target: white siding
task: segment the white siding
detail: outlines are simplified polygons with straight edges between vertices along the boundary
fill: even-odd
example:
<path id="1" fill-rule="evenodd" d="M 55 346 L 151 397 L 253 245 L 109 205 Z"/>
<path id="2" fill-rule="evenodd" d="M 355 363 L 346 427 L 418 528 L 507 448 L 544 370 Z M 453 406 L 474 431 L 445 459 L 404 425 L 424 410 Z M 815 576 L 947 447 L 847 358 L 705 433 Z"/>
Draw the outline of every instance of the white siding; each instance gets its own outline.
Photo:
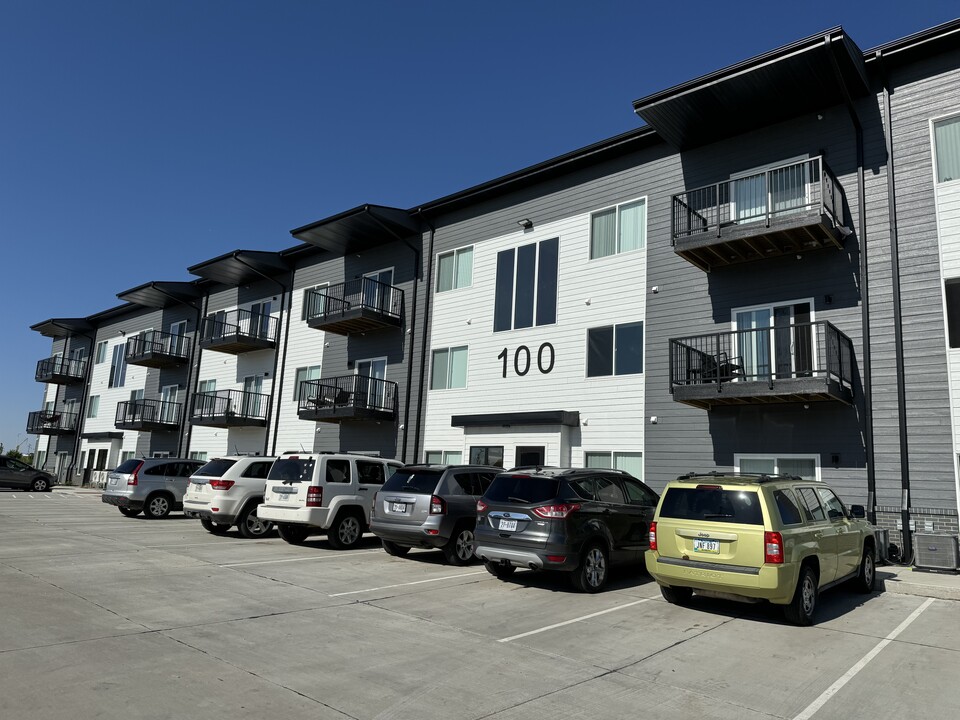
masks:
<path id="1" fill-rule="evenodd" d="M 960 278 L 960 181 L 937 186 L 937 201 L 938 233 L 940 242 L 942 275 L 944 279 Z M 947 336 L 945 340 L 948 354 L 952 425 L 954 448 L 960 448 L 960 349 L 950 349 Z"/>

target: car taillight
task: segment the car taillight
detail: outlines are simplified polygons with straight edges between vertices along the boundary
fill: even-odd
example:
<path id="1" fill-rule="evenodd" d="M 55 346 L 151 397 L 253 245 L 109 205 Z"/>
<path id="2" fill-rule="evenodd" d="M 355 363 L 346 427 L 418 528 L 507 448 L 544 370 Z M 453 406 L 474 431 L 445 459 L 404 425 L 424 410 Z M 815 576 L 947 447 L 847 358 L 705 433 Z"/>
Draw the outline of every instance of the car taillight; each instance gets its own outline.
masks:
<path id="1" fill-rule="evenodd" d="M 649 526 L 649 549 L 654 551 L 658 550 L 657 539 L 656 522 L 651 522 Z"/>
<path id="2" fill-rule="evenodd" d="M 312 486 L 307 488 L 306 503 L 306 507 L 322 507 L 322 494 L 323 488 L 320 486 Z"/>
<path id="3" fill-rule="evenodd" d="M 489 505 L 482 500 L 478 500 L 476 506 L 477 513 L 481 513 L 488 509 Z"/>
<path id="4" fill-rule="evenodd" d="M 577 503 L 561 503 L 563 504 L 547 505 L 533 508 L 533 512 L 540 517 L 548 519 L 561 519 L 565 518 L 573 512 L 580 509 L 581 505 Z"/>
<path id="5" fill-rule="evenodd" d="M 444 515 L 446 510 L 445 505 L 445 501 L 441 498 L 435 495 L 431 497 L 429 514 L 434 515 Z"/>
<path id="6" fill-rule="evenodd" d="M 226 480 L 220 479 L 214 479 L 209 481 L 209 484 L 212 489 L 221 490 L 228 490 L 235 485 L 235 481 Z"/>
<path id="7" fill-rule="evenodd" d="M 127 482 L 127 486 L 134 486 L 138 485 L 138 473 L 143 464 L 142 461 L 134 470 Z"/>
<path id="8" fill-rule="evenodd" d="M 777 532 L 767 531 L 764 534 L 764 563 L 780 564 L 784 564 L 783 542 L 781 533 Z"/>

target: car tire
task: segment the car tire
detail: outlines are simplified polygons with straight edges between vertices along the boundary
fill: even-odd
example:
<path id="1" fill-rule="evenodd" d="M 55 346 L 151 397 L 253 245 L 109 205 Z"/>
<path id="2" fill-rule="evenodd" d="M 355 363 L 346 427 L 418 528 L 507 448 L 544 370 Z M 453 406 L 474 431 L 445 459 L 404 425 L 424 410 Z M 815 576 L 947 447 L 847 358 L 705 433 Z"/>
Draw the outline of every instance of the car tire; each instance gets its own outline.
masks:
<path id="1" fill-rule="evenodd" d="M 238 521 L 238 528 L 242 537 L 249 539 L 258 539 L 268 536 L 273 530 L 273 522 L 258 519 L 257 510 L 258 504 L 252 504 L 245 509 L 240 515 Z"/>
<path id="2" fill-rule="evenodd" d="M 288 543 L 298 545 L 304 543 L 308 536 L 310 531 L 308 526 L 298 524 L 280 523 L 277 526 L 278 533 L 281 538 Z"/>
<path id="3" fill-rule="evenodd" d="M 513 565 L 508 563 L 494 562 L 487 561 L 484 564 L 487 571 L 496 577 L 504 580 L 513 575 L 517 568 Z"/>
<path id="4" fill-rule="evenodd" d="M 141 509 L 136 509 L 120 506 L 122 507 L 118 507 L 119 512 L 126 517 L 134 517 L 140 514 Z"/>
<path id="5" fill-rule="evenodd" d="M 677 605 L 686 605 L 690 602 L 693 592 L 691 587 L 671 586 L 660 585 L 661 594 L 666 602 Z"/>
<path id="6" fill-rule="evenodd" d="M 790 603 L 784 607 L 784 614 L 787 620 L 794 625 L 803 626 L 812 625 L 818 602 L 818 576 L 815 570 L 809 565 L 805 565 L 801 569 L 794 595 Z"/>
<path id="7" fill-rule="evenodd" d="M 856 577 L 853 582 L 855 590 L 860 593 L 869 594 L 874 591 L 876 582 L 876 564 L 874 548 L 870 545 L 865 545 L 858 572 Z"/>
<path id="8" fill-rule="evenodd" d="M 200 522 L 201 526 L 210 533 L 217 535 L 224 535 L 229 530 L 230 526 L 229 524 L 225 524 L 217 523 L 206 517 L 201 517 Z"/>
<path id="9" fill-rule="evenodd" d="M 383 548 L 387 554 L 397 557 L 402 557 L 407 555 L 410 549 L 409 547 L 403 546 L 387 540 L 381 540 Z"/>
<path id="10" fill-rule="evenodd" d="M 35 478 L 31 483 L 30 490 L 37 492 L 45 492 L 50 490 L 50 485 L 49 481 L 45 478 Z"/>
<path id="11" fill-rule="evenodd" d="M 158 519 L 167 517 L 170 514 L 173 504 L 170 497 L 163 493 L 158 493 L 148 497 L 144 504 L 143 511 L 145 517 L 152 519 Z"/>
<path id="12" fill-rule="evenodd" d="M 362 537 L 364 530 L 362 517 L 355 512 L 348 510 L 342 510 L 336 517 L 333 523 L 327 532 L 328 541 L 333 548 L 339 550 L 350 549 L 356 546 Z"/>
<path id="13" fill-rule="evenodd" d="M 462 566 L 469 564 L 473 560 L 474 529 L 472 526 L 462 525 L 455 528 L 453 535 L 442 549 L 447 563 L 451 565 Z"/>
<path id="14" fill-rule="evenodd" d="M 594 593 L 600 592 L 606 584 L 609 576 L 609 561 L 607 553 L 603 546 L 598 543 L 594 543 L 587 546 L 582 555 L 578 568 L 573 571 L 571 578 L 574 587 L 581 592 Z"/>

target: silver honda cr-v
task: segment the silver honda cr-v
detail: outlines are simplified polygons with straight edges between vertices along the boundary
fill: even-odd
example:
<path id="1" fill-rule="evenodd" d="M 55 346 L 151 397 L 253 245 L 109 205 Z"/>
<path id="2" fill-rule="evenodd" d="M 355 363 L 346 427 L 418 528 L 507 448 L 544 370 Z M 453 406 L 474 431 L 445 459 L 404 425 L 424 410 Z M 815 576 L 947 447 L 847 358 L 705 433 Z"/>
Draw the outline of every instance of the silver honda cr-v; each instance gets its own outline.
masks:
<path id="1" fill-rule="evenodd" d="M 182 509 L 182 501 L 191 475 L 205 463 L 201 461 L 167 457 L 169 458 L 128 459 L 108 474 L 107 484 L 102 497 L 102 502 L 116 506 L 122 514 L 131 518 L 142 511 L 147 518 L 159 518 L 167 516 L 173 510 Z"/>

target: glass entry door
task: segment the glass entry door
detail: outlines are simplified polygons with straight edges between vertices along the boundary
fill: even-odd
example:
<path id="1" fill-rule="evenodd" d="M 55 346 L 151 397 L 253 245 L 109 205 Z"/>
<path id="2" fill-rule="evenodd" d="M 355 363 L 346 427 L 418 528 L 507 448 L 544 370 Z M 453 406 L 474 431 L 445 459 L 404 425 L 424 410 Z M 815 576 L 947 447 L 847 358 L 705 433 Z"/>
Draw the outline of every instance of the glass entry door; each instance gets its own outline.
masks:
<path id="1" fill-rule="evenodd" d="M 814 361 L 813 327 L 811 323 L 811 302 L 802 302 L 745 310 L 736 312 L 736 347 L 745 380 L 783 379 L 812 376 Z"/>
<path id="2" fill-rule="evenodd" d="M 357 400 L 365 398 L 368 406 L 382 409 L 385 405 L 385 376 L 387 363 L 385 358 L 365 360 L 356 362 L 357 385 L 356 392 Z"/>
<path id="3" fill-rule="evenodd" d="M 170 424 L 174 424 L 177 422 L 176 411 L 176 404 L 178 400 L 179 388 L 176 384 L 168 386 L 164 386 L 161 391 L 161 421 Z"/>
<path id="4" fill-rule="evenodd" d="M 243 389 L 244 393 L 242 403 L 242 412 L 243 416 L 253 418 L 259 418 L 264 416 L 262 405 L 263 401 L 262 393 L 263 377 L 258 375 L 245 377 L 243 383 Z"/>
<path id="5" fill-rule="evenodd" d="M 375 308 L 383 312 L 390 311 L 392 302 L 393 268 L 378 271 L 364 275 L 365 278 L 376 282 L 364 282 L 363 295 L 363 304 L 368 307 Z"/>

